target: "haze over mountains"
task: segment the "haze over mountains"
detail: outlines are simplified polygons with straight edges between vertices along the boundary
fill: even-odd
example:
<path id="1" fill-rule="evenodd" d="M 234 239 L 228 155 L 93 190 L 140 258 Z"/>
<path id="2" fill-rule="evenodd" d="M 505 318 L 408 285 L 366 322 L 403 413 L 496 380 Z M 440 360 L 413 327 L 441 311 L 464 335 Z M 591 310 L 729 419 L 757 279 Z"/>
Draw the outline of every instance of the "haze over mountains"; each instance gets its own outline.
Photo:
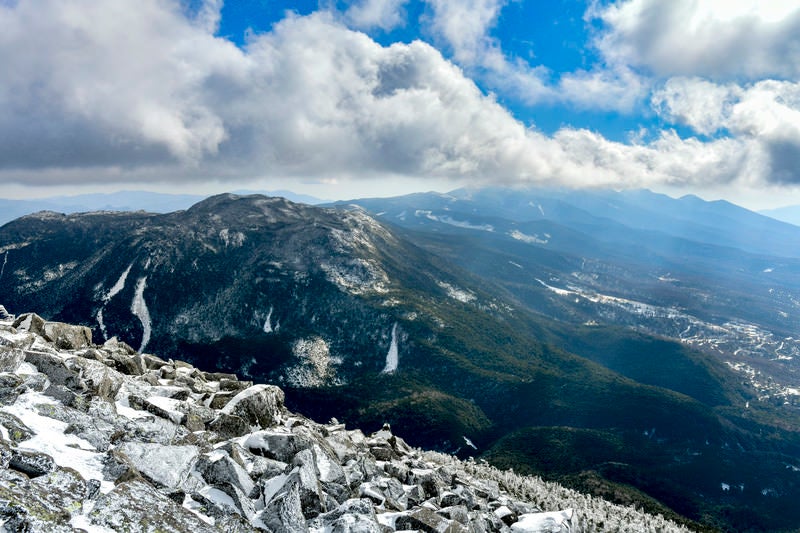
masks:
<path id="1" fill-rule="evenodd" d="M 800 307 L 800 229 L 724 203 L 709 203 L 690 196 L 677 200 L 644 191 L 620 193 L 485 189 L 352 201 L 324 209 L 261 196 L 219 195 L 174 213 L 35 214 L 0 227 L 0 294 L 11 312 L 34 309 L 49 319 L 87 324 L 99 339 L 116 336 L 137 348 L 285 386 L 288 405 L 324 421 L 333 416 L 372 430 L 387 420 L 412 443 L 463 454 L 480 454 L 496 464 L 551 477 L 579 488 L 718 527 L 775 529 L 800 526 L 800 516 L 791 504 L 800 494 L 800 418 L 793 405 L 800 387 L 796 366 Z"/>

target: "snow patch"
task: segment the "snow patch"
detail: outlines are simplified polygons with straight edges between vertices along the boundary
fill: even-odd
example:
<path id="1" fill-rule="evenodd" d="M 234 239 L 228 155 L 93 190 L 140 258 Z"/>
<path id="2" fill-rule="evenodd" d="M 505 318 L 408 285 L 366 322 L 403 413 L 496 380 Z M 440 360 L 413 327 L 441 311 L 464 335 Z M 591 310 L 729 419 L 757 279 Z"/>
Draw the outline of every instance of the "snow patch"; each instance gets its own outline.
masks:
<path id="1" fill-rule="evenodd" d="M 310 339 L 298 339 L 292 346 L 293 355 L 300 360 L 297 364 L 287 370 L 285 374 L 287 383 L 296 387 L 316 387 L 343 383 L 336 376 L 336 366 L 343 361 L 339 358 L 331 357 L 329 347 L 326 341 L 318 336 Z"/>
<path id="2" fill-rule="evenodd" d="M 245 235 L 243 233 L 236 231 L 232 232 L 226 228 L 219 231 L 219 235 L 220 239 L 224 242 L 226 248 L 229 247 L 237 248 L 242 246 L 246 239 Z"/>
<path id="3" fill-rule="evenodd" d="M 386 363 L 382 373 L 387 374 L 392 374 L 397 371 L 399 360 L 397 338 L 397 322 L 395 322 L 392 329 L 392 336 L 390 346 L 386 358 Z"/>
<path id="4" fill-rule="evenodd" d="M 263 332 L 266 333 L 271 333 L 273 332 L 273 328 L 271 324 L 271 318 L 273 311 L 273 306 L 270 306 L 270 308 L 267 314 L 263 327 Z"/>
<path id="5" fill-rule="evenodd" d="M 466 445 L 472 448 L 477 451 L 478 449 L 476 445 L 467 437 L 466 436 L 462 436 L 463 440 L 465 441 Z"/>
<path id="6" fill-rule="evenodd" d="M 143 330 L 142 338 L 139 352 L 143 352 L 150 339 L 151 333 L 151 321 L 149 312 L 144 299 L 144 291 L 146 287 L 146 275 L 138 280 L 134 296 L 131 307 L 131 311 L 141 322 Z"/>
<path id="7" fill-rule="evenodd" d="M 103 309 L 101 308 L 97 311 L 96 317 L 98 324 L 100 330 L 104 340 L 108 340 L 107 331 L 104 322 L 103 313 Z"/>
<path id="8" fill-rule="evenodd" d="M 106 302 L 110 301 L 114 296 L 124 289 L 126 283 L 127 277 L 133 265 L 134 264 L 130 264 L 126 269 L 120 276 L 116 282 L 109 290 L 107 294 L 103 297 L 103 301 Z"/>
<path id="9" fill-rule="evenodd" d="M 2 266 L 1 268 L 0 266 L 0 279 L 2 279 L 2 278 L 7 261 L 9 252 L 7 249 L 4 255 L 4 260 Z"/>
<path id="10" fill-rule="evenodd" d="M 20 443 L 18 448 L 40 452 L 51 456 L 57 465 L 74 469 L 87 480 L 94 479 L 101 481 L 101 491 L 107 492 L 113 489 L 113 483 L 103 480 L 103 454 L 97 452 L 95 448 L 87 441 L 74 435 L 65 433 L 69 424 L 39 414 L 38 406 L 61 406 L 58 402 L 49 397 L 37 392 L 28 392 L 19 396 L 14 404 L 0 408 L 3 411 L 13 415 L 24 421 L 25 425 L 33 431 L 35 435 L 31 438 Z"/>
<path id="11" fill-rule="evenodd" d="M 545 235 L 546 238 L 540 238 L 538 234 L 534 235 L 528 235 L 523 233 L 518 230 L 513 230 L 508 233 L 508 235 L 516 240 L 530 244 L 547 244 L 549 241 L 549 236 Z"/>
<path id="12" fill-rule="evenodd" d="M 327 279 L 341 290 L 354 295 L 359 295 L 371 292 L 383 294 L 388 292 L 389 279 L 386 273 L 372 261 L 358 258 L 343 264 L 335 264 L 323 263 L 319 265 L 326 274 Z"/>
<path id="13" fill-rule="evenodd" d="M 429 210 L 415 210 L 415 217 L 423 217 L 437 222 L 461 228 L 490 232 L 494 232 L 495 228 L 491 225 L 487 224 L 473 224 L 469 222 L 454 219 L 448 215 L 441 216 L 435 215 Z"/>
<path id="14" fill-rule="evenodd" d="M 448 296 L 456 300 L 464 303 L 468 303 L 475 300 L 476 296 L 470 291 L 458 288 L 448 283 L 440 281 L 437 281 L 437 285 L 446 291 Z"/>
<path id="15" fill-rule="evenodd" d="M 572 531 L 572 520 L 574 513 L 573 509 L 567 509 L 563 511 L 523 514 L 519 516 L 519 520 L 511 526 L 511 532 L 538 532 L 561 531 L 564 525 L 567 531 Z"/>

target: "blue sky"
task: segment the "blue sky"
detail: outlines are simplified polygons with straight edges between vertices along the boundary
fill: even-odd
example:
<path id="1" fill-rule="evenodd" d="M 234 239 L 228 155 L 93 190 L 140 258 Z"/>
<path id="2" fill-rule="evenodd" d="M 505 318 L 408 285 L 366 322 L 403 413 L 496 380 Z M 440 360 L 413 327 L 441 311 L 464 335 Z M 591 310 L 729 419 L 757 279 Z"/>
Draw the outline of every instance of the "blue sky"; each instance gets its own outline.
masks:
<path id="1" fill-rule="evenodd" d="M 26 197 L 135 188 L 168 191 L 216 192 L 237 189 L 289 189 L 330 199 L 486 185 L 639 188 L 728 199 L 756 208 L 800 203 L 800 3 L 745 0 L 333 0 L 286 2 L 267 0 L 24 0 L 0 0 L 0 73 L 0 197 Z"/>

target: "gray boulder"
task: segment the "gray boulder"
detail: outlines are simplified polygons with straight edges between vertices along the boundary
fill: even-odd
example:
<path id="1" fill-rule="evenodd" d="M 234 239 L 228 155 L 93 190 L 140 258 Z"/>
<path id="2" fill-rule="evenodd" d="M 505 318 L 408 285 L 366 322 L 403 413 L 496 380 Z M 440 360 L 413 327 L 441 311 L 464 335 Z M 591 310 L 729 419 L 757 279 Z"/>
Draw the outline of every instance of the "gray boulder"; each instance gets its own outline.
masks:
<path id="1" fill-rule="evenodd" d="M 195 466 L 195 470 L 200 474 L 204 481 L 210 485 L 221 487 L 226 484 L 228 484 L 236 487 L 250 498 L 254 498 L 258 496 L 258 488 L 243 467 L 233 460 L 228 453 L 220 450 L 215 450 L 210 454 L 201 456 L 198 460 Z M 236 496 L 223 488 L 222 490 L 229 493 L 227 494 L 232 497 Z"/>
<path id="2" fill-rule="evenodd" d="M 56 465 L 53 459 L 48 455 L 40 452 L 18 449 L 13 451 L 8 464 L 9 468 L 15 470 L 24 474 L 30 478 L 35 478 L 49 473 L 56 469 Z"/>
<path id="3" fill-rule="evenodd" d="M 224 407 L 221 411 L 225 414 L 239 416 L 252 426 L 263 428 L 271 427 L 279 422 L 284 404 L 284 393 L 278 386 L 261 384 L 252 386 L 236 394 Z"/>
<path id="4" fill-rule="evenodd" d="M 140 472 L 143 476 L 159 486 L 171 489 L 176 489 L 180 487 L 191 471 L 199 455 L 199 449 L 195 446 L 188 445 L 182 446 L 166 446 L 156 443 L 132 442 L 125 442 L 117 447 L 117 451 L 127 457 L 133 467 Z"/>
<path id="5" fill-rule="evenodd" d="M 203 533 L 218 532 L 219 530 L 203 521 L 194 514 L 141 480 L 134 480 L 119 485 L 107 494 L 98 495 L 93 509 L 87 517 L 92 524 L 116 531 L 158 531 L 164 533 Z"/>
<path id="6" fill-rule="evenodd" d="M 0 372 L 12 372 L 16 371 L 25 359 L 24 351 L 18 348 L 13 348 L 4 346 L 0 346 Z"/>
<path id="7" fill-rule="evenodd" d="M 44 327 L 44 337 L 55 345 L 57 348 L 67 350 L 76 350 L 92 346 L 92 336 L 91 329 L 87 327 L 67 324 L 59 322 L 45 322 Z"/>
<path id="8" fill-rule="evenodd" d="M 274 428 L 251 433 L 244 440 L 243 447 L 251 453 L 279 461 L 291 463 L 297 453 L 312 446 L 312 441 L 306 436 L 293 433 L 283 428 Z"/>
<path id="9" fill-rule="evenodd" d="M 46 336 L 45 329 L 45 320 L 35 313 L 26 313 L 17 317 L 11 326 L 20 331 L 27 331 L 39 335 L 43 337 Z"/>
<path id="10" fill-rule="evenodd" d="M 276 533 L 306 533 L 308 529 L 301 504 L 299 487 L 300 483 L 298 472 L 293 472 L 286 476 L 282 476 L 268 485 L 265 491 L 265 508 L 254 518 L 254 524 Z"/>

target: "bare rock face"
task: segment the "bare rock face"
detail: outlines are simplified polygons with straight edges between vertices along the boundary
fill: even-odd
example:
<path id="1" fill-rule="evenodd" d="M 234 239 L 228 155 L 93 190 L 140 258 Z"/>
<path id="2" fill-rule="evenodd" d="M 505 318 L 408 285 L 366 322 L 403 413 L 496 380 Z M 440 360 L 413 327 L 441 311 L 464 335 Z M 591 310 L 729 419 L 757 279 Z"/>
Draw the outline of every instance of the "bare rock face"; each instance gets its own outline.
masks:
<path id="1" fill-rule="evenodd" d="M 198 532 L 343 532 L 384 533 L 397 530 L 442 532 L 504 532 L 513 531 L 588 532 L 579 511 L 560 512 L 565 508 L 603 509 L 604 522 L 610 528 L 633 524 L 635 531 L 684 531 L 672 523 L 628 509 L 618 510 L 619 521 L 614 522 L 614 506 L 580 495 L 556 505 L 559 512 L 539 513 L 538 504 L 522 498 L 537 494 L 552 507 L 550 490 L 539 480 L 517 476 L 441 454 L 412 449 L 387 426 L 369 436 L 335 421 L 322 425 L 286 410 L 281 388 L 239 381 L 234 375 L 203 372 L 185 363 L 141 354 L 118 342 L 95 346 L 80 328 L 44 321 L 31 313 L 13 321 L 0 319 L 0 421 L 0 522 L 5 531 L 48 532 L 107 531 L 191 533 Z"/>

